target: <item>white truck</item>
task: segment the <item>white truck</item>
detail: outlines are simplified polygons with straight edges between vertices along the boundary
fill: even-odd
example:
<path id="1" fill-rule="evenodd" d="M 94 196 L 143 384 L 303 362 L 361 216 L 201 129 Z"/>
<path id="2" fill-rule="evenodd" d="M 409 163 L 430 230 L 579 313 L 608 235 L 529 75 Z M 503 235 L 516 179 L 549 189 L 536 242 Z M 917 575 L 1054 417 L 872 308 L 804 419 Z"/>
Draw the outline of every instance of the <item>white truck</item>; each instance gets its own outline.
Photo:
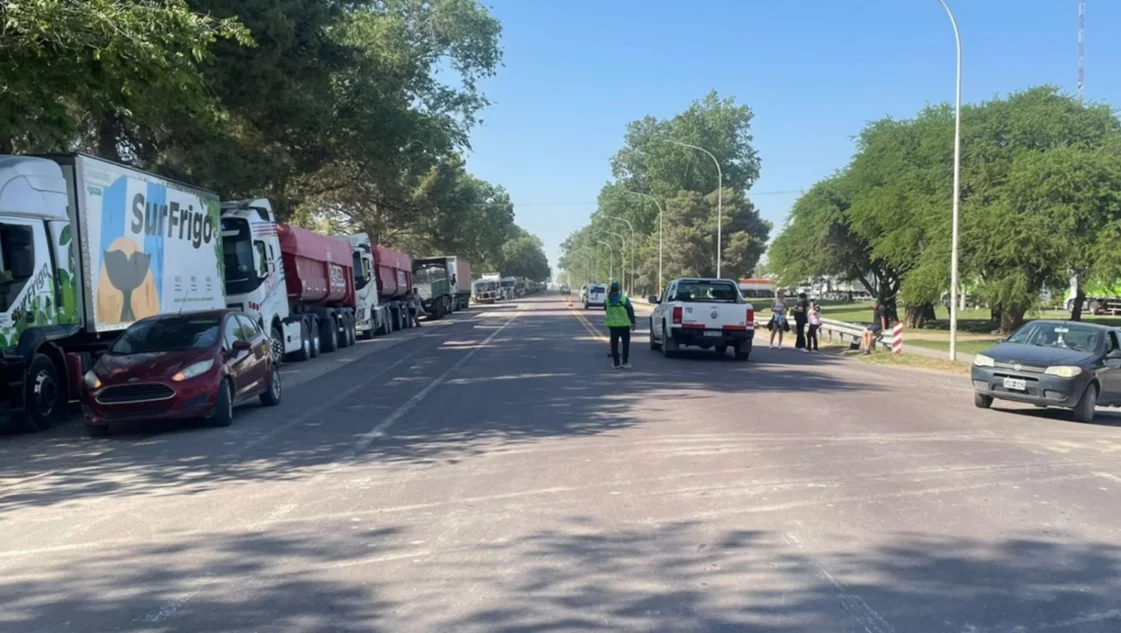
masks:
<path id="1" fill-rule="evenodd" d="M 390 321 L 390 312 L 388 306 L 380 305 L 375 270 L 372 242 L 367 234 L 360 233 L 341 237 L 350 243 L 353 249 L 354 269 L 356 296 L 356 330 L 359 338 L 368 339 L 378 334 L 386 334 L 392 331 L 393 327 Z"/>
<path id="2" fill-rule="evenodd" d="M 744 300 L 735 281 L 726 279 L 702 278 L 680 278 L 669 282 L 661 297 L 651 296 L 648 301 L 655 306 L 650 318 L 650 346 L 652 350 L 661 350 L 666 357 L 673 357 L 682 347 L 689 346 L 715 350 L 721 357 L 732 347 L 736 360 L 747 360 L 751 352 L 754 334 L 754 307 Z"/>
<path id="3" fill-rule="evenodd" d="M 54 423 L 68 402 L 79 397 L 82 376 L 125 328 L 135 321 L 156 314 L 224 308 L 218 197 L 213 193 L 95 157 L 75 154 L 44 157 L 0 156 L 0 391 L 0 415 L 27 430 L 44 430 Z"/>

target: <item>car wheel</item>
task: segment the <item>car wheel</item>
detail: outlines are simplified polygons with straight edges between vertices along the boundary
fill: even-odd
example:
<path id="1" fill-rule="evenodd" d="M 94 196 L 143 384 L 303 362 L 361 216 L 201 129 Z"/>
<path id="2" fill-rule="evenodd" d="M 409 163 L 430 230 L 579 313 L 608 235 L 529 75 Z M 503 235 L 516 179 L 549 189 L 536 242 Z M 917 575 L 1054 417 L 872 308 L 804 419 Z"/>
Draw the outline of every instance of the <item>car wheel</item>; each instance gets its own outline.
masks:
<path id="1" fill-rule="evenodd" d="M 716 356 L 721 357 L 721 358 L 725 357 L 727 353 L 728 347 L 727 345 L 718 345 L 714 347 L 714 349 Z"/>
<path id="2" fill-rule="evenodd" d="M 662 348 L 662 344 L 655 339 L 655 334 L 653 324 L 653 320 L 651 319 L 649 328 L 650 336 L 650 349 L 656 351 L 660 351 Z"/>
<path id="3" fill-rule="evenodd" d="M 283 332 L 280 328 L 274 326 L 271 331 L 271 340 L 270 340 L 273 359 L 275 362 L 279 363 L 283 361 L 285 354 L 285 344 Z"/>
<path id="4" fill-rule="evenodd" d="M 291 359 L 295 361 L 306 361 L 310 359 L 312 355 L 312 343 L 308 328 L 306 321 L 302 321 L 300 325 L 300 341 L 301 345 L 300 349 L 291 354 Z"/>
<path id="5" fill-rule="evenodd" d="M 990 408 L 993 403 L 993 397 L 980 393 L 974 392 L 974 404 L 976 408 L 986 409 Z"/>
<path id="6" fill-rule="evenodd" d="M 226 427 L 231 425 L 233 417 L 233 400 L 229 380 L 222 380 L 219 386 L 218 391 L 217 401 L 214 413 L 210 421 L 210 425 L 218 427 Z"/>
<path id="7" fill-rule="evenodd" d="M 260 401 L 263 405 L 270 406 L 277 406 L 281 400 L 282 390 L 281 379 L 279 369 L 275 364 L 270 369 L 270 379 L 268 388 L 259 396 Z"/>
<path id="8" fill-rule="evenodd" d="M 1074 420 L 1085 423 L 1091 422 L 1095 416 L 1095 410 L 1097 405 L 1098 387 L 1094 384 L 1090 384 L 1086 389 L 1072 413 Z"/>
<path id="9" fill-rule="evenodd" d="M 102 425 L 86 424 L 85 428 L 88 436 L 92 438 L 104 438 L 110 434 L 110 427 L 107 425 Z"/>
<path id="10" fill-rule="evenodd" d="M 25 378 L 25 403 L 26 409 L 23 415 L 23 426 L 27 431 L 34 432 L 47 430 L 55 423 L 65 402 L 64 390 L 58 379 L 58 371 L 53 361 L 46 355 L 36 354 L 33 358 Z"/>
<path id="11" fill-rule="evenodd" d="M 335 351 L 338 347 L 338 329 L 336 320 L 333 316 L 329 316 L 321 322 L 320 333 L 320 348 L 323 353 L 330 353 Z"/>

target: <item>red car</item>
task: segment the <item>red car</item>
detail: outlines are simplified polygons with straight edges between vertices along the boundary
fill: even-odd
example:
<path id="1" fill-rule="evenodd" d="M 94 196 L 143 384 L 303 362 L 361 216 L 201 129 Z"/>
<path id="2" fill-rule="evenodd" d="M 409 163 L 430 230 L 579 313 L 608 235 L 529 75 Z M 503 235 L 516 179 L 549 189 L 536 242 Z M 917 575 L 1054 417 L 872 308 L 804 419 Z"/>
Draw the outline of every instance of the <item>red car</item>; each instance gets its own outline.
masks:
<path id="1" fill-rule="evenodd" d="M 140 320 L 130 326 L 84 376 L 82 407 L 88 433 L 94 437 L 107 435 L 111 425 L 141 420 L 162 420 L 203 417 L 215 426 L 228 426 L 232 421 L 233 407 L 257 396 L 264 405 L 276 406 L 281 400 L 281 383 L 278 368 L 272 357 L 269 337 L 246 314 L 233 310 L 216 310 L 175 315 L 163 315 Z"/>

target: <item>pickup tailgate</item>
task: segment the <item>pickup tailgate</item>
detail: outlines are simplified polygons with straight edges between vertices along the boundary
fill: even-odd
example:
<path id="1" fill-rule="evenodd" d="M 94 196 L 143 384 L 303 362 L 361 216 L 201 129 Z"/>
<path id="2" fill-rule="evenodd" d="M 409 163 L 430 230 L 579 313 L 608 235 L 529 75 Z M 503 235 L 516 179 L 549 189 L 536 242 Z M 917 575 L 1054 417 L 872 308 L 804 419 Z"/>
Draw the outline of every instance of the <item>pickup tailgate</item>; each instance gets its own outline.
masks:
<path id="1" fill-rule="evenodd" d="M 686 329 L 710 330 L 715 332 L 724 331 L 741 331 L 753 329 L 753 324 L 749 318 L 749 313 L 753 314 L 752 304 L 712 303 L 701 303 L 687 302 L 682 304 L 682 327 Z"/>

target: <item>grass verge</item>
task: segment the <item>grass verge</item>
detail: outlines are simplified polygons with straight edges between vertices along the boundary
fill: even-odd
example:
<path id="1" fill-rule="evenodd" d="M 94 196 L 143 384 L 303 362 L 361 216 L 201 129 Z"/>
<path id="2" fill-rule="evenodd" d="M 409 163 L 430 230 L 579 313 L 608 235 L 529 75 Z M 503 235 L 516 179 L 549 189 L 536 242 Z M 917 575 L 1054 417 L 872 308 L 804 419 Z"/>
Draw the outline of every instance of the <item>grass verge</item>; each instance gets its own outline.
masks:
<path id="1" fill-rule="evenodd" d="M 843 356 L 854 357 L 861 361 L 869 364 L 897 368 L 928 371 L 951 375 L 966 376 L 970 375 L 970 365 L 964 363 L 952 362 L 947 359 L 940 359 L 917 355 L 904 354 L 899 356 L 887 353 L 877 353 L 866 356 L 858 352 L 846 352 Z"/>

